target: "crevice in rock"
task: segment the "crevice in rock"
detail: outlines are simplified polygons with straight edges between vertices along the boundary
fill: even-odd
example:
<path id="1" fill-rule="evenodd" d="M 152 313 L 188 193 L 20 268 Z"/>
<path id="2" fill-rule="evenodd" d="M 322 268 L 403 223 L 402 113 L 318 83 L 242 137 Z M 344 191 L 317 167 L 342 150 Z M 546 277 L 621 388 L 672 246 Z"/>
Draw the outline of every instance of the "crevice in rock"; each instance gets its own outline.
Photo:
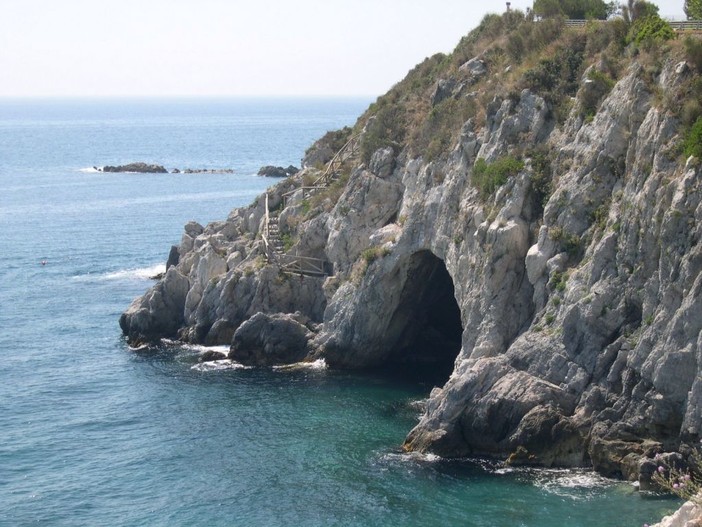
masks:
<path id="1" fill-rule="evenodd" d="M 439 386 L 445 383 L 453 370 L 455 359 L 460 351 L 463 330 L 460 310 L 456 300 L 453 281 L 443 261 L 426 249 L 414 254 L 410 259 L 406 280 L 397 309 L 392 315 L 389 333 L 399 335 L 382 368 L 400 376 Z"/>

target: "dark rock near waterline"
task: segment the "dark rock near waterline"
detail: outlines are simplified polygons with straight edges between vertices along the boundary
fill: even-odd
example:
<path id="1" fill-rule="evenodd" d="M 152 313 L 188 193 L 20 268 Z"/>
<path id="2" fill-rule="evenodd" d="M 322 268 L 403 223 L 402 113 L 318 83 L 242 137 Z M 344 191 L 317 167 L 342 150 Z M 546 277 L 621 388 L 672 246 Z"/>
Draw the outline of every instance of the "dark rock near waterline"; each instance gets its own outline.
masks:
<path id="1" fill-rule="evenodd" d="M 227 353 L 221 351 L 215 350 L 208 350 L 200 354 L 198 358 L 198 362 L 209 362 L 226 359 L 227 357 Z"/>
<path id="2" fill-rule="evenodd" d="M 153 164 L 149 164 L 142 162 L 137 162 L 124 165 L 110 166 L 110 165 L 102 167 L 101 172 L 118 173 L 128 172 L 135 173 L 168 173 L 167 169 L 161 165 Z"/>
<path id="3" fill-rule="evenodd" d="M 268 177 L 283 178 L 291 176 L 297 173 L 299 169 L 291 165 L 285 168 L 278 166 L 273 166 L 269 165 L 260 168 L 257 175 L 259 176 Z"/>
<path id="4" fill-rule="evenodd" d="M 173 170 L 173 173 L 194 174 L 233 174 L 234 170 L 229 168 L 219 169 L 195 169 L 187 168 L 182 170 L 176 169 Z"/>
<path id="5" fill-rule="evenodd" d="M 173 266 L 178 265 L 180 257 L 179 248 L 177 245 L 173 245 L 170 250 L 166 265 L 166 270 Z"/>
<path id="6" fill-rule="evenodd" d="M 238 328 L 234 336 L 230 351 L 229 358 L 245 365 L 258 366 L 267 366 L 289 364 L 301 361 L 307 357 L 309 350 L 308 344 L 313 332 L 304 324 L 309 321 L 299 314 L 278 314 L 270 315 L 262 313 L 257 313 Z"/>
<path id="7" fill-rule="evenodd" d="M 134 300 L 130 306 L 120 318 L 120 326 L 123 332 L 130 337 L 130 343 L 135 344 L 158 341 L 162 338 L 175 338 L 184 321 L 184 314 L 185 301 L 189 288 L 189 280 L 175 267 L 171 267 L 166 273 L 164 278 L 160 281 L 145 295 Z"/>
<path id="8" fill-rule="evenodd" d="M 124 165 L 98 167 L 94 167 L 97 171 L 112 173 L 169 173 L 164 166 L 156 164 L 149 164 L 142 162 L 137 162 Z M 174 168 L 170 173 L 175 174 L 233 174 L 234 170 L 230 168 L 214 169 L 196 169 L 188 168 L 184 169 Z M 289 167 L 288 170 L 295 167 Z"/>

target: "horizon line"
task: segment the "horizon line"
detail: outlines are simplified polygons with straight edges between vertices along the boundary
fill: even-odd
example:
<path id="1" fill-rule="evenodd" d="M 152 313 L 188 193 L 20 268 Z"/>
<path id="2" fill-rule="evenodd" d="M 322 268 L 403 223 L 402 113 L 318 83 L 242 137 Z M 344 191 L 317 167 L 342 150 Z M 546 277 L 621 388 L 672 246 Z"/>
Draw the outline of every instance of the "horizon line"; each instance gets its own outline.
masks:
<path id="1" fill-rule="evenodd" d="M 374 99 L 383 94 L 303 94 L 287 95 L 283 94 L 277 95 L 224 95 L 192 94 L 190 95 L 0 95 L 0 101 L 7 100 L 33 100 L 38 101 L 42 100 L 46 101 L 53 100 L 184 100 L 207 99 L 213 100 L 238 99 L 265 100 L 304 99 Z"/>

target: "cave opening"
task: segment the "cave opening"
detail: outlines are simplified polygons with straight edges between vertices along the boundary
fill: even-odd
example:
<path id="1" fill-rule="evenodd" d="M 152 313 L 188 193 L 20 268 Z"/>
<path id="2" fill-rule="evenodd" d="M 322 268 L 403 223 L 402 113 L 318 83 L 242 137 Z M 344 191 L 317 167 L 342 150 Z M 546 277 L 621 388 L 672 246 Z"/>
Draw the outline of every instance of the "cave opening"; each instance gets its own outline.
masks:
<path id="1" fill-rule="evenodd" d="M 453 370 L 455 360 L 461 348 L 463 330 L 460 310 L 455 297 L 454 283 L 443 261 L 427 249 L 414 254 L 410 259 L 405 284 L 401 293 L 399 304 L 390 322 L 389 333 L 395 337 L 384 369 L 404 378 L 417 381 L 434 386 L 443 386 Z"/>

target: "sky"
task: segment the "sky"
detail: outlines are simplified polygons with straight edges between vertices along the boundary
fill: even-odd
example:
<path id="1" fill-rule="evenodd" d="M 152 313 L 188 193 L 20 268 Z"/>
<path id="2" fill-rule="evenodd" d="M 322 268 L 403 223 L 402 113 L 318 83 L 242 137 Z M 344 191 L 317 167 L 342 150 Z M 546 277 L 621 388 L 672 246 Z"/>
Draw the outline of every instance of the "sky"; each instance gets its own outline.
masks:
<path id="1" fill-rule="evenodd" d="M 386 91 L 420 61 L 438 52 L 449 53 L 463 36 L 475 27 L 487 12 L 504 12 L 505 3 L 466 0 L 23 0 L 0 0 L 0 97 L 259 96 L 378 96 Z M 683 0 L 658 0 L 661 16 L 684 20 Z M 512 0 L 512 8 L 523 10 L 533 4 L 528 0 Z"/>

